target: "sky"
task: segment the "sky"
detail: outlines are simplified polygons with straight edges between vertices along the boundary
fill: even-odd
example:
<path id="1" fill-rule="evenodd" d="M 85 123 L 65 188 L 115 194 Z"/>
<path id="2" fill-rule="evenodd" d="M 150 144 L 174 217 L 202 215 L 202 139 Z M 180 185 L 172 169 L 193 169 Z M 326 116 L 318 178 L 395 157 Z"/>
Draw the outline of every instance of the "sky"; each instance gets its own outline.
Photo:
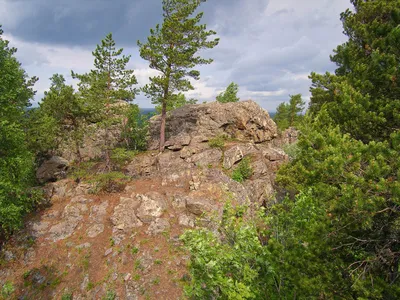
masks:
<path id="1" fill-rule="evenodd" d="M 212 101 L 233 81 L 239 85 L 239 96 L 241 100 L 253 99 L 265 109 L 272 112 L 282 102 L 289 100 L 289 95 L 301 93 L 307 102 L 310 96 L 309 90 L 311 83 L 308 77 L 312 71 L 322 73 L 335 70 L 335 66 L 329 58 L 335 48 L 346 41 L 340 19 L 340 13 L 351 7 L 350 0 L 209 0 L 201 5 L 200 10 L 204 12 L 203 23 L 207 24 L 207 29 L 215 30 L 220 40 L 219 45 L 213 49 L 200 52 L 203 57 L 215 59 L 212 64 L 199 67 L 201 78 L 194 83 L 195 90 L 189 92 L 186 96 L 196 98 L 199 102 Z M 29 76 L 38 76 L 39 80 L 34 87 L 38 91 L 32 104 L 37 105 L 44 93 L 49 87 L 51 74 L 59 73 L 65 76 L 68 84 L 77 85 L 70 75 L 72 70 L 77 73 L 86 73 L 94 66 L 92 52 L 108 32 L 112 32 L 117 46 L 124 49 L 124 54 L 132 56 L 128 67 L 134 69 L 140 87 L 147 83 L 149 77 L 156 74 L 139 55 L 137 40 L 145 42 L 151 28 L 162 21 L 162 0 L 0 0 L 0 22 L 3 26 L 4 33 L 3 38 L 9 40 L 11 46 L 18 48 L 17 57 Z M 134 101 L 142 108 L 153 107 L 150 100 L 140 93 Z"/>

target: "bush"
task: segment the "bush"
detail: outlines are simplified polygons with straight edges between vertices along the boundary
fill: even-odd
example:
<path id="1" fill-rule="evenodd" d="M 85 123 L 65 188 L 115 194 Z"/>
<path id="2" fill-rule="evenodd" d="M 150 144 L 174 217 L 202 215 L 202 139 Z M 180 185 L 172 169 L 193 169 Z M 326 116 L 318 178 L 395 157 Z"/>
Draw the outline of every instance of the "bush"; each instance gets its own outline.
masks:
<path id="1" fill-rule="evenodd" d="M 120 172 L 119 172 L 113 171 L 115 172 L 112 172 L 100 174 L 95 175 L 92 179 L 89 180 L 90 183 L 94 183 L 95 187 L 90 191 L 95 194 L 101 192 L 105 192 L 109 193 L 118 192 L 122 191 L 125 187 L 126 183 L 129 179 L 129 177 Z"/>
<path id="2" fill-rule="evenodd" d="M 245 207 L 234 208 L 228 203 L 225 207 L 223 217 L 218 227 L 218 233 L 204 229 L 188 230 L 181 237 L 185 248 L 192 254 L 189 266 L 190 277 L 185 289 L 186 295 L 191 299 L 266 299 L 268 294 L 267 289 L 269 283 L 273 282 L 270 268 L 267 263 L 267 249 L 263 245 L 260 239 L 255 220 L 249 220 L 244 217 L 246 211 Z"/>
<path id="3" fill-rule="evenodd" d="M 129 150 L 125 148 L 116 148 L 112 150 L 111 157 L 112 162 L 120 167 L 131 161 L 133 158 L 137 153 L 137 151 Z"/>
<path id="4" fill-rule="evenodd" d="M 238 182 L 242 182 L 250 178 L 253 172 L 253 171 L 250 164 L 250 158 L 248 157 L 246 157 L 242 159 L 242 160 L 238 165 L 233 171 L 231 177 L 234 180 Z"/>
<path id="5" fill-rule="evenodd" d="M 224 137 L 226 136 L 217 136 L 217 137 L 210 139 L 208 142 L 209 147 L 214 148 L 218 148 L 222 149 L 224 147 L 226 138 Z"/>
<path id="6" fill-rule="evenodd" d="M 12 294 L 14 293 L 15 289 L 14 285 L 10 282 L 8 281 L 2 286 L 1 293 L 1 297 L 5 299 L 9 299 Z"/>

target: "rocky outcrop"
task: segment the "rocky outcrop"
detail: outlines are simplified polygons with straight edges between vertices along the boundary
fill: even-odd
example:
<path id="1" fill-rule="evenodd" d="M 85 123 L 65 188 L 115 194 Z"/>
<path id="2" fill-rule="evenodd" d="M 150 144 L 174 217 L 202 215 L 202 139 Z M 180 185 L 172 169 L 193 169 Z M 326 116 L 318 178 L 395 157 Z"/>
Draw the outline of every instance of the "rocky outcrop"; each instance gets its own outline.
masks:
<path id="1" fill-rule="evenodd" d="M 66 175 L 69 165 L 69 161 L 68 161 L 62 157 L 56 156 L 52 157 L 41 164 L 36 173 L 36 177 L 37 179 L 40 183 L 53 182 L 66 177 Z"/>
<path id="2" fill-rule="evenodd" d="M 106 299 L 111 288 L 116 294 L 116 299 L 141 299 L 145 297 L 165 299 L 182 299 L 182 289 L 177 283 L 185 276 L 187 255 L 182 249 L 179 236 L 188 228 L 205 227 L 216 230 L 225 205 L 229 201 L 233 206 L 245 205 L 251 209 L 267 203 L 273 197 L 275 173 L 279 166 L 289 159 L 280 146 L 282 142 L 277 136 L 276 126 L 265 111 L 252 101 L 243 102 L 223 104 L 217 103 L 187 106 L 171 112 L 168 121 L 167 149 L 161 153 L 150 151 L 138 155 L 121 170 L 131 178 L 124 190 L 116 193 L 94 195 L 93 182 L 77 182 L 71 179 L 64 179 L 46 184 L 45 191 L 52 204 L 50 208 L 32 218 L 26 225 L 21 238 L 14 238 L 19 244 L 14 247 L 7 245 L 4 252 L 5 263 L 0 271 L 0 286 L 6 282 L 14 280 L 21 299 L 59 299 L 71 290 L 75 299 Z M 60 276 L 59 285 L 51 284 L 39 292 L 30 288 L 35 285 L 24 274 L 46 263 L 52 266 L 55 276 Z M 250 164 L 251 176 L 242 182 L 233 181 L 233 173 L 244 159 Z M 158 148 L 158 119 L 154 118 L 151 125 L 151 132 L 155 139 L 152 148 Z M 208 142 L 217 137 L 218 143 Z"/>
<path id="3" fill-rule="evenodd" d="M 269 141 L 277 136 L 277 127 L 267 112 L 254 102 L 249 100 L 236 103 L 224 103 L 214 102 L 205 104 L 191 105 L 187 105 L 170 112 L 167 118 L 166 137 L 166 147 L 171 150 L 180 150 L 185 146 L 190 146 L 207 141 L 213 137 L 225 135 L 240 141 L 251 141 L 257 143 Z M 158 149 L 159 141 L 160 116 L 156 116 L 151 119 L 150 130 L 149 149 Z"/>
<path id="4" fill-rule="evenodd" d="M 103 158 L 106 147 L 110 147 L 111 148 L 120 143 L 123 142 L 122 134 L 126 121 L 125 113 L 129 108 L 129 104 L 124 101 L 120 100 L 110 105 L 112 116 L 109 118 L 113 120 L 112 125 L 108 124 L 94 123 L 84 125 L 83 124 L 79 134 L 66 131 L 65 136 L 61 139 L 60 144 L 56 152 L 71 162 L 79 160 L 82 161 L 90 161 L 88 160 Z M 82 134 L 82 138 L 79 143 L 76 143 L 77 136 L 81 136 Z M 106 136 L 108 141 L 108 146 L 105 144 Z M 107 130 L 108 131 L 103 127 L 107 126 Z"/>

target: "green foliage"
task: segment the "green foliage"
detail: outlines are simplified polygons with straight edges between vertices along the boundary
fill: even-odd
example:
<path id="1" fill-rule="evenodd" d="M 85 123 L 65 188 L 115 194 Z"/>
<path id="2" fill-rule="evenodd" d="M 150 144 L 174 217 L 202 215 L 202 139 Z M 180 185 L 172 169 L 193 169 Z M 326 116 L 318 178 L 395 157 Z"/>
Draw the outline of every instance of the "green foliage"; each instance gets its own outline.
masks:
<path id="1" fill-rule="evenodd" d="M 112 290 L 108 290 L 106 294 L 103 298 L 105 300 L 114 300 L 117 296 L 116 292 Z"/>
<path id="2" fill-rule="evenodd" d="M 136 151 L 129 150 L 125 148 L 114 148 L 111 153 L 111 159 L 113 163 L 120 167 L 121 167 L 132 160 L 137 153 Z"/>
<path id="3" fill-rule="evenodd" d="M 264 299 L 269 296 L 268 289 L 268 284 L 272 284 L 271 270 L 267 261 L 268 253 L 259 238 L 259 233 L 255 223 L 245 218 L 246 208 L 242 207 L 234 209 L 229 203 L 225 206 L 223 218 L 218 227 L 218 233 L 204 229 L 190 230 L 185 232 L 181 238 L 185 247 L 191 254 L 191 259 L 189 264 L 190 278 L 185 290 L 187 296 L 191 299 Z"/>
<path id="4" fill-rule="evenodd" d="M 14 56 L 17 49 L 8 47 L 8 41 L 2 39 L 3 32 L 0 26 L 0 158 L 0 235 L 4 233 L 8 234 L 19 227 L 22 223 L 22 219 L 25 214 L 32 209 L 33 204 L 27 191 L 32 182 L 33 174 L 33 158 L 26 145 L 26 135 L 22 127 L 24 112 L 34 94 L 32 87 L 36 80 L 36 78 L 29 79 Z"/>
<path id="5" fill-rule="evenodd" d="M 233 82 L 227 87 L 227 88 L 225 92 L 220 93 L 216 98 L 217 101 L 223 103 L 233 102 L 237 102 L 240 100 L 237 96 L 238 91 L 239 89 L 238 85 Z"/>
<path id="6" fill-rule="evenodd" d="M 192 69 L 198 65 L 207 64 L 212 63 L 212 59 L 204 59 L 197 55 L 198 50 L 214 48 L 218 43 L 218 39 L 211 40 L 208 38 L 217 33 L 211 30 L 207 32 L 206 25 L 199 24 L 204 13 L 198 13 L 192 17 L 198 8 L 202 1 L 196 0 L 163 0 L 163 15 L 164 19 L 162 25 L 156 25 L 155 29 L 150 29 L 150 35 L 145 44 L 138 41 L 141 57 L 150 62 L 150 68 L 160 71 L 160 75 L 154 76 L 150 78 L 150 83 L 142 88 L 147 97 L 151 98 L 153 103 L 161 106 L 160 152 L 164 150 L 165 136 L 165 128 L 167 105 L 175 106 L 171 104 L 177 92 L 192 90 L 193 86 L 187 77 L 198 80 L 200 75 L 199 71 Z"/>
<path id="7" fill-rule="evenodd" d="M 253 173 L 253 171 L 250 164 L 250 157 L 246 157 L 242 159 L 237 166 L 233 171 L 231 175 L 231 178 L 236 181 L 238 182 L 242 182 L 250 178 Z"/>
<path id="8" fill-rule="evenodd" d="M 282 103 L 277 107 L 277 111 L 274 120 L 281 131 L 282 131 L 290 127 L 297 127 L 303 118 L 304 117 L 300 114 L 304 111 L 305 103 L 302 99 L 301 93 L 296 95 L 290 95 L 290 103 Z"/>
<path id="9" fill-rule="evenodd" d="M 217 137 L 210 139 L 208 142 L 209 147 L 214 148 L 218 148 L 222 149 L 225 145 L 225 140 L 226 140 L 224 136 L 217 136 Z"/>
<path id="10" fill-rule="evenodd" d="M 95 184 L 95 187 L 90 191 L 95 194 L 102 192 L 112 193 L 115 192 L 119 192 L 123 190 L 127 182 L 130 178 L 122 173 L 115 171 L 104 173 L 94 175 L 91 179 L 87 180 L 91 183 Z"/>
<path id="11" fill-rule="evenodd" d="M 77 74 L 72 71 L 72 77 L 80 80 L 78 84 L 80 101 L 84 103 L 88 119 L 96 123 L 104 132 L 104 147 L 103 151 L 107 170 L 111 169 L 110 153 L 111 149 L 110 132 L 110 128 L 115 124 L 122 123 L 127 107 L 118 101 L 132 102 L 137 93 L 137 89 L 133 87 L 138 83 L 132 70 L 126 69 L 130 56 L 122 55 L 123 49 L 116 49 L 115 43 L 110 32 L 101 42 L 92 53 L 94 57 L 94 65 L 95 69 L 85 74 Z"/>
<path id="12" fill-rule="evenodd" d="M 4 283 L 1 289 L 1 294 L 0 292 L 1 297 L 5 299 L 10 299 L 8 298 L 15 292 L 15 288 L 13 284 L 10 282 L 8 281 Z"/>
<path id="13" fill-rule="evenodd" d="M 50 90 L 46 91 L 39 108 L 29 111 L 26 126 L 29 149 L 37 155 L 43 155 L 52 154 L 52 151 L 56 149 L 63 138 L 71 135 L 76 140 L 74 145 L 78 148 L 83 135 L 84 127 L 84 120 L 87 115 L 86 109 L 81 100 L 76 95 L 72 86 L 66 85 L 63 75 L 55 74 L 50 78 L 51 82 Z"/>
<path id="14" fill-rule="evenodd" d="M 167 112 L 182 107 L 186 105 L 192 104 L 196 104 L 197 102 L 197 100 L 192 98 L 188 100 L 187 100 L 185 95 L 182 93 L 177 93 L 179 94 L 174 94 L 168 99 L 167 100 Z M 155 108 L 157 113 L 160 114 L 162 111 L 162 107 L 161 105 L 157 105 Z"/>
<path id="15" fill-rule="evenodd" d="M 392 298 L 399 296 L 399 284 L 396 280 L 399 243 L 392 238 L 400 233 L 400 220 L 397 207 L 400 196 L 400 186 L 398 178 L 400 164 L 397 158 L 400 150 L 400 133 L 393 133 L 389 141 L 383 142 L 373 142 L 366 144 L 341 134 L 339 128 L 323 125 L 327 118 L 327 113 L 321 113 L 313 123 L 309 119 L 307 125 L 302 128 L 302 134 L 298 143 L 300 151 L 296 159 L 278 172 L 277 182 L 290 194 L 307 191 L 306 201 L 313 201 L 313 205 L 322 210 L 319 221 L 315 223 L 315 228 L 304 228 L 305 235 L 310 230 L 317 230 L 321 237 L 310 236 L 307 241 L 317 246 L 311 254 L 314 260 L 318 259 L 321 265 L 335 261 L 335 270 L 341 277 L 347 278 L 351 287 L 342 282 L 339 286 L 331 285 L 325 287 L 324 292 L 334 292 L 353 293 L 365 298 L 380 298 L 376 295 Z M 304 218 L 304 212 L 295 212 L 299 203 L 298 199 L 290 209 L 285 209 L 293 220 Z M 325 240 L 318 244 L 317 240 Z M 308 276 L 312 277 L 311 270 Z M 278 216 L 283 217 L 282 213 Z"/>
<path id="16" fill-rule="evenodd" d="M 311 77 L 313 84 L 311 90 L 312 94 L 310 106 L 311 112 L 316 113 L 324 106 L 331 117 L 344 133 L 349 133 L 355 138 L 367 142 L 373 140 L 383 140 L 389 138 L 393 130 L 400 130 L 400 69 L 398 65 L 400 54 L 398 50 L 398 44 L 400 40 L 400 29 L 398 25 L 400 21 L 400 4 L 398 0 L 378 1 L 358 1 L 352 0 L 355 10 L 348 10 L 340 15 L 343 23 L 344 33 L 350 38 L 347 42 L 337 47 L 331 59 L 338 67 L 334 75 L 328 73 L 321 75 L 313 73 Z"/>
<path id="17" fill-rule="evenodd" d="M 147 141 L 149 121 L 150 115 L 142 115 L 137 105 L 131 105 L 127 113 L 127 120 L 123 134 L 123 137 L 126 143 L 128 149 L 132 149 L 138 151 L 145 151 L 147 148 Z"/>
<path id="18" fill-rule="evenodd" d="M 72 293 L 64 293 L 61 298 L 61 300 L 72 300 L 73 298 L 73 297 Z"/>

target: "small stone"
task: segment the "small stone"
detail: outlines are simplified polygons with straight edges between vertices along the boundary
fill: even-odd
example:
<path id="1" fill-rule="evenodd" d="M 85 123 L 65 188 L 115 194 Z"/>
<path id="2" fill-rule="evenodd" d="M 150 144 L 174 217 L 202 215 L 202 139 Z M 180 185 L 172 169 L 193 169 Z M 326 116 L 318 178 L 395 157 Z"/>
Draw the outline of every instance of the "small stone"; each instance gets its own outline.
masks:
<path id="1" fill-rule="evenodd" d="M 82 244 L 75 247 L 77 249 L 86 249 L 91 247 L 91 243 L 87 243 L 89 242 Z"/>
<path id="2" fill-rule="evenodd" d="M 113 251 L 113 250 L 114 249 L 110 248 L 106 250 L 104 254 L 104 256 L 106 256 L 110 255 Z"/>
<path id="3" fill-rule="evenodd" d="M 125 281 L 127 281 L 131 279 L 131 274 L 129 273 L 125 275 L 124 280 Z"/>

